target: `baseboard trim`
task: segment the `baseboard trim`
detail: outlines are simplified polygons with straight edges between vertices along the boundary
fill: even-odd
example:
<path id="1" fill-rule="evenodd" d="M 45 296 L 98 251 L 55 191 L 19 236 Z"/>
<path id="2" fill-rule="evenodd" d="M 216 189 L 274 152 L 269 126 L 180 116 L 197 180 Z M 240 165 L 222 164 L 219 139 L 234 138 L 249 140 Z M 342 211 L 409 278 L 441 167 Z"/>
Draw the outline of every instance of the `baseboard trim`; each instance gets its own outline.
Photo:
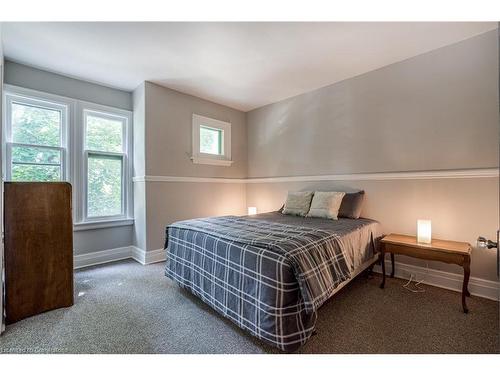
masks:
<path id="1" fill-rule="evenodd" d="M 131 258 L 140 263 L 144 265 L 146 264 L 146 258 L 145 251 L 137 247 L 133 246 L 131 248 Z"/>
<path id="2" fill-rule="evenodd" d="M 91 266 L 113 262 L 126 259 L 132 259 L 144 265 L 160 262 L 166 260 L 166 255 L 165 250 L 161 249 L 150 251 L 146 251 L 134 246 L 127 246 L 129 247 L 124 247 L 99 251 L 90 253 L 75 255 L 74 258 L 74 269 L 78 269 Z"/>
<path id="3" fill-rule="evenodd" d="M 150 251 L 146 251 L 137 247 L 132 247 L 132 258 L 141 264 L 146 265 L 155 263 L 163 261 L 166 259 L 166 251 L 163 249 L 159 249 Z"/>
<path id="4" fill-rule="evenodd" d="M 424 284 L 430 285 L 450 290 L 461 292 L 462 289 L 463 275 L 443 271 L 417 266 L 396 262 L 395 264 L 396 268 L 395 277 L 408 280 L 411 273 L 417 275 L 417 279 L 420 280 L 425 276 Z M 499 302 L 499 287 L 498 282 L 483 279 L 474 277 L 471 277 L 469 281 L 469 290 L 472 295 L 489 299 Z M 386 260 L 386 275 L 389 275 L 391 271 L 391 264 L 389 260 Z M 381 274 L 381 265 L 375 265 L 374 271 Z"/>
<path id="5" fill-rule="evenodd" d="M 74 269 L 77 269 L 116 261 L 131 258 L 131 248 L 129 245 L 128 247 L 124 247 L 105 250 L 89 253 L 77 255 L 74 256 Z"/>

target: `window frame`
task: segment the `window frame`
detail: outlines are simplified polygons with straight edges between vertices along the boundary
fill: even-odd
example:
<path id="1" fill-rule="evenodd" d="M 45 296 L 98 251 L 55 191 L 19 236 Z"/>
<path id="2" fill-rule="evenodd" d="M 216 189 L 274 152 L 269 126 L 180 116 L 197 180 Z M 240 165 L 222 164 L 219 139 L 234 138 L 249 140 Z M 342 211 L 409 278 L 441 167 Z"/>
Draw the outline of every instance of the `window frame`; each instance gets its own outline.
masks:
<path id="1" fill-rule="evenodd" d="M 23 89 L 13 87 L 15 86 L 4 85 L 3 106 L 4 110 L 3 123 L 3 131 L 5 135 L 2 142 L 3 146 L 2 158 L 3 158 L 2 168 L 6 181 L 11 181 L 13 164 L 12 157 L 12 151 L 13 147 L 25 147 L 40 148 L 50 150 L 58 150 L 60 153 L 60 169 L 61 177 L 60 181 L 71 182 L 70 173 L 70 167 L 71 161 L 69 149 L 70 147 L 70 141 L 71 122 L 70 115 L 73 102 L 66 100 L 62 100 L 54 95 Z M 47 109 L 61 112 L 60 135 L 60 146 L 54 146 L 31 144 L 14 142 L 12 136 L 12 104 L 16 104 Z M 43 163 L 34 163 L 41 165 L 47 165 Z"/>
<path id="2" fill-rule="evenodd" d="M 132 194 L 133 190 L 132 179 L 132 113 L 129 111 L 93 103 L 80 101 L 78 105 L 78 113 L 81 125 L 76 144 L 81 148 L 77 151 L 81 161 L 78 166 L 80 169 L 78 176 L 80 180 L 79 186 L 81 186 L 79 197 L 79 223 L 93 225 L 93 224 L 106 223 L 117 221 L 123 221 L 127 222 L 132 220 Z M 122 194 L 121 207 L 121 213 L 116 215 L 88 217 L 88 163 L 89 155 L 96 155 L 118 157 L 122 158 L 122 181 L 121 190 Z M 92 150 L 87 149 L 86 141 L 87 127 L 87 123 L 86 119 L 89 114 L 107 119 L 117 120 L 122 120 L 122 152 L 112 152 Z"/>
<path id="3" fill-rule="evenodd" d="M 2 119 L 2 126 L 4 137 L 2 137 L 2 173 L 6 181 L 8 172 L 7 145 L 7 135 L 11 135 L 7 122 L 8 118 L 7 109 L 7 100 L 9 96 L 38 100 L 67 106 L 66 128 L 61 130 L 63 134 L 62 139 L 66 148 L 61 158 L 65 163 L 64 171 L 65 175 L 64 181 L 71 183 L 73 187 L 73 231 L 79 231 L 133 225 L 133 186 L 132 182 L 133 174 L 133 112 L 126 110 L 84 101 L 8 84 L 4 84 L 2 96 L 2 104 L 4 109 Z M 83 212 L 84 208 L 83 195 L 86 168 L 83 164 L 86 160 L 83 155 L 85 138 L 84 137 L 85 126 L 83 112 L 84 108 L 92 111 L 113 114 L 127 118 L 126 128 L 123 135 L 124 161 L 122 166 L 125 170 L 122 183 L 122 203 L 125 207 L 122 215 L 118 216 L 92 218 L 86 221 Z"/>
<path id="4" fill-rule="evenodd" d="M 195 114 L 192 114 L 192 155 L 191 159 L 194 164 L 204 164 L 220 166 L 230 166 L 233 162 L 231 158 L 231 123 Z M 223 151 L 223 155 L 219 155 L 200 152 L 200 128 L 203 127 L 210 128 L 222 131 L 222 135 L 223 141 L 221 147 Z"/>

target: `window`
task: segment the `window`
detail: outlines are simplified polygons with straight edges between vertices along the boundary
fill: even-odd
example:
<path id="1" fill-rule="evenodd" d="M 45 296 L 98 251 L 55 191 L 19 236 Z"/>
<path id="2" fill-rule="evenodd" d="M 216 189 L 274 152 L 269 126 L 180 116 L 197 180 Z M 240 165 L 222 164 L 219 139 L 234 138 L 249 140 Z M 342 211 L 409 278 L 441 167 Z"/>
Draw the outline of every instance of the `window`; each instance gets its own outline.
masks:
<path id="1" fill-rule="evenodd" d="M 90 219 L 112 217 L 122 217 L 126 215 L 124 202 L 126 165 L 126 149 L 124 141 L 127 124 L 127 118 L 109 113 L 98 112 L 84 109 L 85 135 L 85 164 L 86 168 L 85 175 L 86 184 L 85 189 L 85 218 Z"/>
<path id="2" fill-rule="evenodd" d="M 133 224 L 132 214 L 131 125 L 132 119 L 131 112 L 8 85 L 5 85 L 4 101 L 6 110 L 4 117 L 4 162 L 3 166 L 7 180 L 16 181 L 69 181 L 73 187 L 73 201 L 75 230 L 80 230 Z"/>
<path id="3" fill-rule="evenodd" d="M 68 108 L 67 104 L 47 101 L 42 98 L 35 98 L 19 95 L 8 94 L 5 96 L 6 108 L 5 130 L 6 136 L 6 179 L 13 181 L 58 181 L 67 180 L 66 163 L 67 146 L 66 144 L 68 124 Z"/>
<path id="4" fill-rule="evenodd" d="M 228 166 L 232 165 L 231 156 L 231 124 L 229 123 L 193 114 L 192 122 L 193 126 L 192 132 L 193 134 L 193 150 L 192 161 L 197 164 L 206 164 Z"/>
<path id="5" fill-rule="evenodd" d="M 211 128 L 203 126 L 200 126 L 200 153 L 204 153 L 214 155 L 224 155 L 222 146 L 223 142 L 223 130 Z"/>

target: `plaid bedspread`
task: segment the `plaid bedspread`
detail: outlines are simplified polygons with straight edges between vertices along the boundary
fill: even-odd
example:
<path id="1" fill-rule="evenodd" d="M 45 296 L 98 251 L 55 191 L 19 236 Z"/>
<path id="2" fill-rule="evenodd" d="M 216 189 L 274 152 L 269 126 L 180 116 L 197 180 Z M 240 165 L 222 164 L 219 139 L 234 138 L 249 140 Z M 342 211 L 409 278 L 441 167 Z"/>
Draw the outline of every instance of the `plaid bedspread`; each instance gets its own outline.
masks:
<path id="1" fill-rule="evenodd" d="M 167 228 L 166 239 L 167 256 L 166 275 L 199 297 L 220 313 L 259 338 L 283 350 L 290 351 L 296 349 L 306 342 L 314 330 L 317 309 L 334 293 L 337 286 L 350 277 L 350 270 L 339 242 L 339 235 L 333 231 L 241 217 L 226 216 L 183 221 L 174 223 Z"/>
<path id="2" fill-rule="evenodd" d="M 192 230 L 214 236 L 226 246 L 230 244 L 239 247 L 241 252 L 259 250 L 266 249 L 282 256 L 281 261 L 290 264 L 297 279 L 302 296 L 304 307 L 307 312 L 313 312 L 318 308 L 331 296 L 331 292 L 343 281 L 350 277 L 350 271 L 340 247 L 335 242 L 339 237 L 337 233 L 330 232 L 320 229 L 295 226 L 240 217 L 228 216 L 189 220 L 175 223 L 169 227 L 173 228 Z M 275 285 L 270 286 L 274 290 L 281 287 L 279 278 L 274 275 L 270 274 Z M 259 263 L 247 265 L 256 273 Z M 255 260 L 261 262 L 261 258 Z"/>

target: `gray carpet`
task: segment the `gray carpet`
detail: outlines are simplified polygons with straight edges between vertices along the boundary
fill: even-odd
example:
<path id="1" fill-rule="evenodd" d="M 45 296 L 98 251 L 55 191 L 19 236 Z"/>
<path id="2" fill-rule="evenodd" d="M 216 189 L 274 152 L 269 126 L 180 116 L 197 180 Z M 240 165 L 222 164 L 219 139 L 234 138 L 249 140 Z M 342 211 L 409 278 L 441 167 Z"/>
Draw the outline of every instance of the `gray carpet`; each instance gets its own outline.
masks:
<path id="1" fill-rule="evenodd" d="M 128 260 L 81 270 L 75 273 L 75 306 L 35 316 L 8 326 L 6 332 L 0 338 L 0 353 L 278 353 L 280 352 L 260 342 L 214 312 L 187 292 L 179 288 L 163 275 L 163 263 L 146 266 Z M 474 297 L 469 300 L 470 314 L 461 313 L 460 297 L 458 293 L 424 285 L 426 293 L 412 293 L 402 288 L 403 280 L 388 278 L 385 290 L 379 289 L 380 276 L 369 278 L 361 275 L 319 310 L 317 333 L 299 352 L 304 353 L 499 353 L 499 307 L 494 301 Z"/>

